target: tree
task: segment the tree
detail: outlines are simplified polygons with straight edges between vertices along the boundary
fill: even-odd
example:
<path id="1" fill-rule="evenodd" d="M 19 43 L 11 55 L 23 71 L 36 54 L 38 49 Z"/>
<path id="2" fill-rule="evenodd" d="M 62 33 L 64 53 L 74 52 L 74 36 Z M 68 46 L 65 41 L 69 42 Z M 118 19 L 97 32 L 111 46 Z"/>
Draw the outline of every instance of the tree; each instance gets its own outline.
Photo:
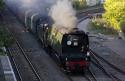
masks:
<path id="1" fill-rule="evenodd" d="M 125 20 L 121 20 L 123 21 L 120 21 L 120 27 L 123 33 L 124 32 L 125 34 Z"/>
<path id="2" fill-rule="evenodd" d="M 4 6 L 3 1 L 4 0 L 0 0 L 0 10 L 2 10 Z"/>
<path id="3" fill-rule="evenodd" d="M 0 47 L 7 46 L 8 46 L 14 43 L 14 37 L 13 39 L 5 28 L 0 26 Z"/>
<path id="4" fill-rule="evenodd" d="M 76 9 L 84 9 L 82 8 L 86 7 L 87 3 L 86 4 L 86 0 L 73 0 L 73 7 Z"/>
<path id="5" fill-rule="evenodd" d="M 0 0 L 0 22 L 1 22 L 3 18 L 2 17 L 2 13 L 1 15 L 3 8 L 4 10 L 4 7 L 3 0 Z"/>
<path id="6" fill-rule="evenodd" d="M 121 29 L 121 25 L 123 28 L 123 21 L 125 21 L 125 0 L 106 0 L 105 4 L 104 2 L 104 7 L 106 11 L 103 16 L 103 17 L 107 22 L 108 23 L 112 26 L 110 27 L 113 27 L 115 30 L 120 31 Z"/>

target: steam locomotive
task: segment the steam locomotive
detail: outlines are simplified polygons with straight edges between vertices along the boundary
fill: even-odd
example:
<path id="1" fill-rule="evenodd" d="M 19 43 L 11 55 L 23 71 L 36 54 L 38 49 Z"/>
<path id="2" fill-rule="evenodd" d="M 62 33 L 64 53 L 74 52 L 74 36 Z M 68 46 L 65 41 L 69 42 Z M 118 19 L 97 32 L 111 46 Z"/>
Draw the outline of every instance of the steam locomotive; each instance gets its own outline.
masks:
<path id="1" fill-rule="evenodd" d="M 68 28 L 64 27 L 54 24 L 54 21 L 48 16 L 44 14 L 42 14 L 35 12 L 29 10 L 29 11 L 20 12 L 16 12 L 16 9 L 14 10 L 15 9 L 11 10 L 17 17 L 19 19 L 24 23 L 26 28 L 39 38 L 42 43 L 44 47 L 44 48 L 48 49 L 50 53 L 55 56 L 56 56 L 59 61 L 59 62 L 62 66 L 67 72 L 78 71 L 83 71 L 87 69 L 89 67 L 90 63 L 89 45 L 89 41 L 88 36 L 84 31 L 80 30 L 77 28 Z M 54 51 L 56 53 L 52 53 Z"/>
<path id="2" fill-rule="evenodd" d="M 31 15 L 31 13 L 29 13 L 30 15 L 25 16 L 25 24 L 28 30 L 30 31 L 38 37 L 42 43 L 44 47 L 45 48 L 49 50 L 49 52 L 50 52 L 54 51 L 53 55 L 56 54 L 57 58 L 60 62 L 60 63 L 65 70 L 69 72 L 76 71 L 82 71 L 86 70 L 89 66 L 90 62 L 89 45 L 89 41 L 88 36 L 85 32 L 80 30 L 77 28 L 68 28 L 64 27 L 54 24 L 53 20 L 49 16 L 41 15 L 36 13 Z"/>

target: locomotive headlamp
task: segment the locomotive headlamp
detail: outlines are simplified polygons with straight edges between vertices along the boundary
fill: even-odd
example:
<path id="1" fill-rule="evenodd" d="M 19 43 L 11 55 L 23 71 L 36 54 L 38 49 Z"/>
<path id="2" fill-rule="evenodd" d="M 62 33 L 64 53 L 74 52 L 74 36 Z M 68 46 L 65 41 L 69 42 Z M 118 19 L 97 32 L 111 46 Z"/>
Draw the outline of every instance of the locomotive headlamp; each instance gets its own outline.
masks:
<path id="1" fill-rule="evenodd" d="M 48 30 L 48 27 L 45 28 Z"/>
<path id="2" fill-rule="evenodd" d="M 78 42 L 74 42 L 74 46 L 78 46 Z"/>
<path id="3" fill-rule="evenodd" d="M 64 59 L 67 61 L 68 59 L 69 58 Z"/>
<path id="4" fill-rule="evenodd" d="M 91 53 L 87 52 L 87 56 L 90 56 L 90 54 Z"/>
<path id="5" fill-rule="evenodd" d="M 89 58 L 86 58 L 86 62 L 88 59 Z"/>
<path id="6" fill-rule="evenodd" d="M 67 41 L 67 45 L 71 45 L 72 42 L 71 41 Z"/>
<path id="7" fill-rule="evenodd" d="M 49 25 L 47 24 L 46 22 L 44 25 L 45 27 Z"/>

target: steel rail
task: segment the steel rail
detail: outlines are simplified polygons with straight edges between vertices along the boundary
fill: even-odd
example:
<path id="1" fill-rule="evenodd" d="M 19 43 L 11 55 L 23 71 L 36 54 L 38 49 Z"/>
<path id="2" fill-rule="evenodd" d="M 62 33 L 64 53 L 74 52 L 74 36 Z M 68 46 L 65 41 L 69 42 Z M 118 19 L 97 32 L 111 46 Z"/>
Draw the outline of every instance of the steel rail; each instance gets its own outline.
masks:
<path id="1" fill-rule="evenodd" d="M 78 22 L 79 23 L 88 18 L 90 18 L 88 15 L 90 12 L 91 14 L 94 13 L 92 14 L 97 13 L 97 12 L 94 12 L 93 13 L 94 10 L 99 10 L 98 13 L 99 12 L 101 12 L 101 11 L 102 10 L 103 11 L 104 11 L 102 7 L 98 8 L 96 8 L 85 10 L 82 11 L 78 13 L 77 12 Z M 80 16 L 82 15 L 84 16 L 81 18 L 81 17 L 79 19 L 79 15 Z M 86 13 L 88 14 L 85 14 Z M 83 14 L 84 14 L 85 15 L 83 15 Z M 100 10 L 101 9 L 100 11 L 99 8 Z"/>
<path id="2" fill-rule="evenodd" d="M 84 10 L 79 13 L 76 14 L 76 16 L 79 20 L 82 16 L 82 18 L 88 16 L 89 17 L 88 13 L 89 14 L 92 14 L 102 12 L 104 12 L 104 9 L 102 8 L 96 8 L 94 9 Z"/>
<path id="3" fill-rule="evenodd" d="M 39 75 L 35 69 L 33 65 L 28 57 L 25 53 L 25 52 L 18 41 L 16 39 L 16 42 L 22 53 L 29 64 L 33 72 L 38 80 L 38 81 L 42 81 Z"/>
<path id="4" fill-rule="evenodd" d="M 102 7 L 97 7 L 93 8 L 90 8 L 79 11 L 76 13 L 77 15 L 88 12 L 88 11 L 99 10 L 103 10 L 104 12 L 104 8 Z"/>
<path id="5" fill-rule="evenodd" d="M 9 57 L 14 66 L 15 69 L 13 70 L 16 71 L 16 75 L 17 73 L 16 78 L 18 78 L 19 81 L 23 81 L 22 76 L 21 78 L 21 74 L 15 61 L 11 54 L 15 51 L 10 50 L 7 46 L 6 48 L 7 50 L 7 54 Z M 17 77 L 17 75 L 18 75 L 18 76 Z"/>
<path id="6" fill-rule="evenodd" d="M 61 64 L 57 63 L 60 61 L 57 61 L 57 59 L 52 58 L 58 67 L 61 67 L 59 69 L 64 75 L 66 77 L 71 81 L 74 81 L 69 74 L 70 73 L 67 73 L 65 70 L 64 72 L 64 68 L 61 68 L 63 67 L 59 65 Z M 52 49 L 52 53 L 57 53 L 53 50 Z M 66 76 L 66 72 L 67 74 Z M 51 54 L 50 55 L 51 57 Z M 55 55 L 56 55 L 57 54 L 55 54 Z"/>
<path id="7" fill-rule="evenodd" d="M 122 80 L 118 78 L 114 75 L 111 73 L 112 76 L 118 81 L 122 81 Z"/>
<path id="8" fill-rule="evenodd" d="M 95 81 L 98 81 L 93 73 L 89 68 L 88 70 L 92 76 Z"/>
<path id="9" fill-rule="evenodd" d="M 14 33 L 10 32 L 10 35 L 14 38 L 17 45 L 22 53 L 24 57 L 28 63 L 31 69 L 35 75 L 37 80 L 40 81 L 42 81 L 42 79 L 41 79 L 39 74 L 38 74 L 30 60 L 26 54 L 24 50 L 21 46 L 17 39 L 14 37 Z M 9 31 L 8 27 L 7 30 Z"/>
<path id="10" fill-rule="evenodd" d="M 118 81 L 110 74 L 112 73 L 110 73 L 101 65 L 94 62 L 91 62 L 98 67 L 100 69 L 110 78 L 114 81 Z"/>
<path id="11" fill-rule="evenodd" d="M 104 71 L 106 75 L 110 77 L 113 81 L 122 81 L 122 80 L 115 76 L 110 72 L 108 72 L 105 68 L 100 62 L 96 56 L 91 52 L 91 54 L 92 54 L 94 59 L 95 59 L 97 63 L 93 62 L 93 63 L 101 69 L 102 69 L 103 73 Z"/>
<path id="12" fill-rule="evenodd" d="M 84 77 L 89 81 L 92 81 L 92 79 L 85 75 Z"/>
<path id="13" fill-rule="evenodd" d="M 113 68 L 116 69 L 116 70 L 124 75 L 125 75 L 125 71 L 124 71 L 118 67 L 108 61 L 94 52 L 94 51 L 90 49 L 90 52 L 94 54 L 93 55 L 99 58 L 101 58 L 99 59 L 103 61 Z"/>

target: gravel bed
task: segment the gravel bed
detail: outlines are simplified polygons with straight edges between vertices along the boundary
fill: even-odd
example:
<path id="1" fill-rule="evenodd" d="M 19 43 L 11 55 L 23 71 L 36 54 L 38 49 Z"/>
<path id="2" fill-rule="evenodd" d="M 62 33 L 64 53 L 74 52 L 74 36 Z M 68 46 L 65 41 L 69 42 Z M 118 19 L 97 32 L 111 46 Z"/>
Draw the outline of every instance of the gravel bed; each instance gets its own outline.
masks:
<path id="1" fill-rule="evenodd" d="M 90 45 L 92 46 L 90 46 L 92 50 L 93 50 L 99 55 L 111 63 L 115 65 L 124 71 L 125 71 L 125 59 L 123 58 L 121 57 L 123 56 L 121 56 L 109 48 L 102 43 L 106 41 L 102 40 L 100 40 L 96 38 L 92 38 L 90 39 L 91 41 Z M 120 49 L 119 48 L 119 50 L 120 50 Z"/>

